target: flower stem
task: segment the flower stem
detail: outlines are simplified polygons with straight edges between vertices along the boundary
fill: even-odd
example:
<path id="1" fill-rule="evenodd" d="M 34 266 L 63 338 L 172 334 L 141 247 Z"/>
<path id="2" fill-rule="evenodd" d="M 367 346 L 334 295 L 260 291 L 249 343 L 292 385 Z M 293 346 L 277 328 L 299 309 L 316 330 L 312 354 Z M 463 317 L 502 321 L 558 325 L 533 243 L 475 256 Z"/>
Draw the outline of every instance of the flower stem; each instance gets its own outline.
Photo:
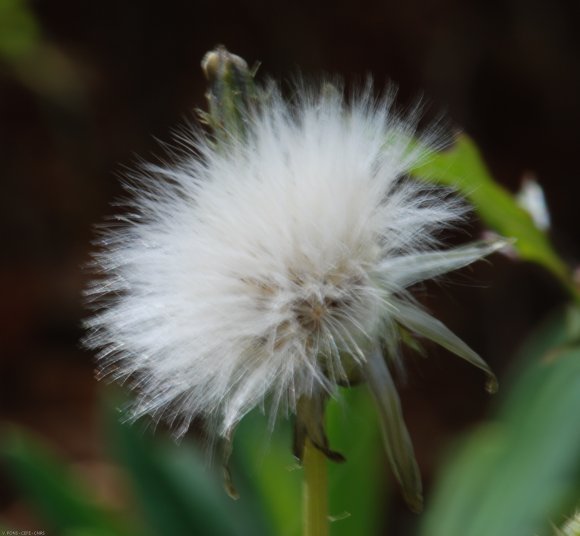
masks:
<path id="1" fill-rule="evenodd" d="M 324 454 L 311 443 L 310 439 L 306 438 L 303 459 L 304 476 L 303 493 L 303 536 L 328 536 L 328 492 L 326 459 Z"/>

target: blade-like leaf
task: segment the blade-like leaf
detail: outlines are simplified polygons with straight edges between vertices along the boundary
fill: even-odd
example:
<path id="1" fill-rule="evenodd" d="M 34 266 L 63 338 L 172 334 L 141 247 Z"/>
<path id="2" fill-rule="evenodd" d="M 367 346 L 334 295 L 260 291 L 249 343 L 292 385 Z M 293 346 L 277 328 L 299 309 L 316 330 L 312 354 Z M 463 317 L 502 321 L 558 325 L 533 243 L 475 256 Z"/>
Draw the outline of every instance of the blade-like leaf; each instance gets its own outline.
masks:
<path id="1" fill-rule="evenodd" d="M 398 302 L 396 306 L 397 308 L 397 318 L 403 326 L 435 342 L 468 362 L 484 371 L 488 377 L 486 388 L 489 392 L 493 393 L 497 391 L 497 381 L 493 373 L 485 361 L 463 341 L 458 337 L 441 322 L 420 309 L 419 307 Z"/>
<path id="2" fill-rule="evenodd" d="M 514 245 L 521 258 L 541 264 L 550 271 L 578 298 L 580 294 L 572 284 L 569 269 L 553 249 L 545 233 L 537 227 L 529 213 L 517 204 L 513 196 L 505 189 L 493 180 L 474 143 L 465 135 L 460 135 L 451 149 L 442 152 L 430 153 L 410 172 L 417 178 L 453 187 L 471 201 L 483 221 L 491 228 L 504 237 L 517 239 Z"/>
<path id="3" fill-rule="evenodd" d="M 395 279 L 397 286 L 407 287 L 424 280 L 431 279 L 448 272 L 453 271 L 468 265 L 506 246 L 509 242 L 501 240 L 493 241 L 480 241 L 452 249 L 433 252 L 424 252 L 387 259 L 382 265 L 382 269 L 389 272 Z"/>
<path id="4" fill-rule="evenodd" d="M 375 348 L 368 356 L 363 368 L 364 375 L 377 406 L 385 448 L 392 469 L 402 488 L 403 494 L 410 508 L 416 511 L 422 510 L 422 487 L 420 474 L 414 454 L 413 446 L 403 419 L 399 397 L 394 382 L 380 350 Z"/>

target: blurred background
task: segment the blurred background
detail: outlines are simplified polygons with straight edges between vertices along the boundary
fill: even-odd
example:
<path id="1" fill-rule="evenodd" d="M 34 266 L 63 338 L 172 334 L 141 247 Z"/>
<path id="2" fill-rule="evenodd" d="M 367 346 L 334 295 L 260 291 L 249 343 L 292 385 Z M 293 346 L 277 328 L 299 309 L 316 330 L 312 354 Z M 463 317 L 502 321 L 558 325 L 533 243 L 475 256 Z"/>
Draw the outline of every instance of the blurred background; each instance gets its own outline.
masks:
<path id="1" fill-rule="evenodd" d="M 450 124 L 472 136 L 495 180 L 514 193 L 525 177 L 534 176 L 544 189 L 553 222 L 548 236 L 561 259 L 573 270 L 580 257 L 578 150 L 580 146 L 580 5 L 552 0 L 367 2 L 303 3 L 164 1 L 97 2 L 0 0 L 0 352 L 0 528 L 42 530 L 49 534 L 296 534 L 300 515 L 293 507 L 301 475 L 291 470 L 290 439 L 285 424 L 268 440 L 265 418 L 252 417 L 237 446 L 237 476 L 247 493 L 233 507 L 221 493 L 219 478 L 203 469 L 192 439 L 177 449 L 160 428 L 155 438 L 138 425 L 130 429 L 117 424 L 118 393 L 95 380 L 93 356 L 81 348 L 83 308 L 81 293 L 91 275 L 87 269 L 95 223 L 117 211 L 110 205 L 121 193 L 119 178 L 141 158 L 154 159 L 163 153 L 157 140 L 170 141 L 173 130 L 205 106 L 205 81 L 198 65 L 205 52 L 221 42 L 251 63 L 261 62 L 258 79 L 265 74 L 284 81 L 301 71 L 310 77 L 332 72 L 355 84 L 371 74 L 378 88 L 393 80 L 398 86 L 401 107 L 425 97 L 427 118 L 444 114 Z M 408 355 L 409 379 L 401 385 L 402 402 L 426 486 L 426 514 L 419 518 L 406 510 L 384 460 L 375 423 L 348 409 L 333 409 L 334 443 L 344 442 L 348 465 L 331 469 L 334 516 L 349 512 L 352 517 L 333 523 L 333 534 L 363 534 L 353 510 L 360 506 L 369 534 L 437 534 L 426 525 L 430 508 L 444 503 L 441 480 L 456 449 L 490 422 L 501 421 L 505 403 L 527 357 L 515 359 L 525 342 L 552 315 L 543 348 L 578 340 L 573 315 L 558 312 L 571 300 L 562 286 L 543 266 L 497 256 L 438 285 L 426 285 L 422 301 L 490 363 L 508 392 L 491 400 L 484 392 L 481 374 L 433 345 L 427 345 L 429 359 Z M 539 459 L 568 460 L 558 474 L 570 479 L 551 510 L 543 529 L 532 526 L 535 535 L 561 522 L 579 500 L 576 422 L 565 422 L 577 399 L 569 398 L 559 414 L 573 435 L 562 452 L 551 444 Z M 539 371 L 520 396 L 533 396 L 542 390 Z M 211 525 L 212 512 L 222 512 L 233 526 Z M 360 391 L 344 395 L 364 409 L 368 403 Z M 476 215 L 467 231 L 476 237 L 483 227 Z M 471 504 L 457 505 L 463 515 L 477 504 L 474 494 Z M 473 536 L 501 533 L 473 528 Z M 445 536 L 472 534 L 450 528 Z M 488 446 L 486 431 L 477 441 Z M 534 400 L 520 402 L 523 412 Z M 361 445 L 351 437 L 358 429 Z M 535 502 L 527 508 L 544 512 Z M 518 453 L 531 446 L 522 441 Z"/>

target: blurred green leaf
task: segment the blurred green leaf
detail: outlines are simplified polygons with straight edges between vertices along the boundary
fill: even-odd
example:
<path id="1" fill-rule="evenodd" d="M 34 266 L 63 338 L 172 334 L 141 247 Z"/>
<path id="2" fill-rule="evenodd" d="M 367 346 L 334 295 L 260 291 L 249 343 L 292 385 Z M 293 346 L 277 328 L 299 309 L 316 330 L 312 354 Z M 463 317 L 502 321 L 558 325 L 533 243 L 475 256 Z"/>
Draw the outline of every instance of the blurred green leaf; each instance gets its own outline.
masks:
<path id="1" fill-rule="evenodd" d="M 381 489 L 384 458 L 375 409 L 366 389 L 362 388 L 341 389 L 339 398 L 329 402 L 327 410 L 327 430 L 331 447 L 348 457 L 344 464 L 327 462 L 329 474 L 329 515 L 334 519 L 330 526 L 331 534 L 337 536 L 359 534 L 375 534 L 384 515 L 381 501 L 383 497 Z M 289 421 L 279 422 L 273 431 L 268 431 L 266 419 L 256 411 L 243 420 L 237 433 L 234 451 L 241 459 L 236 460 L 236 466 L 245 461 L 247 478 L 254 482 L 266 509 L 271 514 L 276 536 L 297 536 L 301 534 L 302 522 L 302 484 L 303 472 L 292 455 L 292 427 Z"/>
<path id="2" fill-rule="evenodd" d="M 234 448 L 234 470 L 243 466 L 247 480 L 251 481 L 266 511 L 271 516 L 271 520 L 276 536 L 297 536 L 301 534 L 302 520 L 302 509 L 301 496 L 303 472 L 292 454 L 292 428 L 289 421 L 279 421 L 273 431 L 269 430 L 266 418 L 257 411 L 254 411 L 243 419 L 236 434 L 236 442 Z"/>
<path id="3" fill-rule="evenodd" d="M 10 61 L 14 61 L 28 54 L 37 46 L 39 39 L 39 30 L 34 16 L 25 0 L 0 0 L 0 58 Z"/>
<path id="4" fill-rule="evenodd" d="M 331 536 L 369 535 L 378 533 L 385 516 L 385 505 L 388 499 L 383 488 L 384 481 L 384 454 L 376 410 L 373 402 L 365 386 L 341 389 L 341 397 L 329 403 L 327 414 L 327 426 L 332 448 L 346 456 L 346 462 L 342 464 L 330 464 L 329 484 L 330 492 L 330 514 L 338 519 L 331 524 Z M 348 513 L 348 517 L 341 517 Z"/>
<path id="5" fill-rule="evenodd" d="M 492 178 L 473 141 L 465 135 L 460 135 L 451 149 L 446 151 L 429 153 L 420 165 L 414 168 L 411 174 L 424 180 L 450 186 L 462 193 L 473 204 L 482 220 L 492 229 L 504 237 L 516 238 L 515 247 L 522 259 L 535 262 L 550 270 L 577 298 L 579 294 L 572 284 L 568 268 L 553 249 L 546 234 L 536 226 L 528 212 L 518 205 L 513 196 Z"/>
<path id="6" fill-rule="evenodd" d="M 551 534 L 553 524 L 561 520 L 569 507 L 570 499 L 580 492 L 580 431 L 577 415 L 580 404 L 580 347 L 567 344 L 565 339 L 566 329 L 563 315 L 557 320 L 553 320 L 533 339 L 536 346 L 530 345 L 525 348 L 537 357 L 537 347 L 542 349 L 541 359 L 531 359 L 525 354 L 520 361 L 523 366 L 514 376 L 514 386 L 503 388 L 508 394 L 501 405 L 495 422 L 479 426 L 451 455 L 443 469 L 441 479 L 433 493 L 420 533 L 426 536 L 522 536 Z"/>
<path id="7" fill-rule="evenodd" d="M 178 536 L 193 534 L 220 536 L 247 535 L 254 534 L 253 527 L 244 526 L 244 518 L 237 514 L 234 508 L 234 501 L 228 497 L 213 473 L 206 467 L 195 449 L 186 442 L 178 445 L 157 438 L 153 439 L 150 435 L 139 430 L 139 426 L 123 425 L 118 422 L 118 414 L 110 418 L 110 432 L 111 446 L 113 453 L 128 473 L 144 522 L 151 535 Z"/>
<path id="8" fill-rule="evenodd" d="M 42 98 L 47 98 L 64 109 L 77 110 L 85 106 L 86 81 L 85 77 L 88 73 L 83 65 L 77 63 L 61 49 L 44 38 L 34 13 L 27 0 L 0 0 L 0 69 Z"/>
<path id="9" fill-rule="evenodd" d="M 63 463 L 59 461 L 36 439 L 19 430 L 14 429 L 6 432 L 0 451 L 9 472 L 23 492 L 24 496 L 38 512 L 44 521 L 57 533 L 66 536 L 84 535 L 91 536 L 123 536 L 132 534 L 116 515 L 98 504 L 79 479 L 72 476 Z"/>

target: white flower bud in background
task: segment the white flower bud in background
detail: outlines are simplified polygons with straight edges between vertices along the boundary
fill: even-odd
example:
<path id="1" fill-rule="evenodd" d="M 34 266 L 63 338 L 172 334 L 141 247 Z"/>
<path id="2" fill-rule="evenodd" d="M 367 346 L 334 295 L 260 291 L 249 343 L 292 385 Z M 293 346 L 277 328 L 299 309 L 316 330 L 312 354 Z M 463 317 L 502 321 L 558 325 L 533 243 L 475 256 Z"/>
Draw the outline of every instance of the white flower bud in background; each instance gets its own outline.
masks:
<path id="1" fill-rule="evenodd" d="M 533 174 L 527 173 L 523 177 L 520 189 L 516 197 L 519 205 L 529 213 L 538 229 L 544 231 L 548 231 L 551 224 L 551 220 L 544 192 L 541 186 L 538 182 Z"/>
<path id="2" fill-rule="evenodd" d="M 461 268 L 500 248 L 504 241 L 478 242 L 453 249 L 441 249 L 440 232 L 463 221 L 466 206 L 450 192 L 405 178 L 421 155 L 409 146 L 415 121 L 402 119 L 392 112 L 390 99 L 373 100 L 370 88 L 346 102 L 338 92 L 297 89 L 293 102 L 287 103 L 275 88 L 269 88 L 267 101 L 244 111 L 244 135 L 225 137 L 220 145 L 198 130 L 180 142 L 188 151 L 171 165 L 146 165 L 126 186 L 133 197 L 131 211 L 105 232 L 97 262 L 103 276 L 89 291 L 101 309 L 89 320 L 89 346 L 98 349 L 103 374 L 128 383 L 138 391 L 132 416 L 148 415 L 171 422 L 178 437 L 184 434 L 195 417 L 203 417 L 216 435 L 229 439 L 239 420 L 254 407 L 267 403 L 271 415 L 298 411 L 296 453 L 300 454 L 305 435 L 330 457 L 341 458 L 329 449 L 323 425 L 324 400 L 340 386 L 361 377 L 367 381 L 379 408 L 389 458 L 411 507 L 421 509 L 421 483 L 393 381 L 383 351 L 391 363 L 399 359 L 400 328 L 432 340 L 487 372 L 490 391 L 495 389 L 495 378 L 481 358 L 415 301 L 408 289 L 416 283 Z"/>

